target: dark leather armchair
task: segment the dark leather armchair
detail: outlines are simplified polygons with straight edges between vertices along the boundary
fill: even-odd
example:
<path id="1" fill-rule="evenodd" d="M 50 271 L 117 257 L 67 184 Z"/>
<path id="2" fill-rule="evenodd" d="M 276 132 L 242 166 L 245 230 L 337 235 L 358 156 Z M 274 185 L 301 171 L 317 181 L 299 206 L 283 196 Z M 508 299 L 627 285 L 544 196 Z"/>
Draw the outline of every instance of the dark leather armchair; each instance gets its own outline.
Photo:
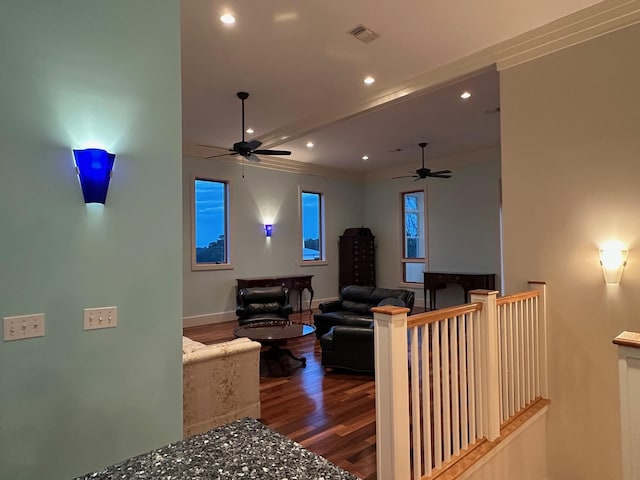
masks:
<path id="1" fill-rule="evenodd" d="M 322 364 L 325 369 L 334 368 L 346 369 L 354 372 L 372 374 L 375 369 L 374 334 L 373 321 L 369 321 L 366 326 L 359 322 L 355 325 L 350 325 L 348 319 L 346 324 L 334 326 L 325 334 L 321 337 L 320 342 L 322 349 Z"/>
<path id="2" fill-rule="evenodd" d="M 280 318 L 288 319 L 292 312 L 292 308 L 288 300 L 288 291 L 287 287 L 278 286 L 274 287 L 253 287 L 240 289 L 237 294 L 237 303 L 236 314 L 240 325 L 244 325 L 255 322 L 264 321 L 267 319 Z"/>

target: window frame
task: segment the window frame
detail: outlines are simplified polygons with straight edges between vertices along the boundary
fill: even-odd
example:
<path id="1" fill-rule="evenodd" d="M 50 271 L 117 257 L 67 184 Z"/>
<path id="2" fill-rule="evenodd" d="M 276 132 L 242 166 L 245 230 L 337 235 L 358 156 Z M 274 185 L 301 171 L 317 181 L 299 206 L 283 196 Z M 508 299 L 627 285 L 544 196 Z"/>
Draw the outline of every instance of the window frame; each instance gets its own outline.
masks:
<path id="1" fill-rule="evenodd" d="M 231 188 L 231 180 L 224 178 L 214 177 L 206 175 L 191 175 L 191 271 L 198 271 L 223 270 L 230 270 L 234 268 L 232 264 L 230 222 L 232 215 Z M 196 243 L 196 181 L 205 181 L 225 184 L 225 211 L 224 226 L 226 263 L 219 263 L 197 262 L 196 255 L 197 248 Z"/>
<path id="2" fill-rule="evenodd" d="M 423 271 L 426 270 L 428 254 L 427 212 L 426 203 L 427 199 L 426 188 L 412 190 L 404 191 L 400 191 L 400 232 L 401 250 L 400 255 L 401 259 L 400 264 L 401 272 L 401 284 L 408 286 L 424 285 L 423 277 L 419 282 L 408 281 L 406 277 L 406 272 L 407 264 L 423 264 Z M 407 257 L 406 215 L 405 204 L 405 196 L 411 194 L 422 193 L 422 206 L 418 210 L 418 214 L 422 211 L 422 220 L 418 230 L 422 230 L 422 245 L 423 257 Z"/>
<path id="3" fill-rule="evenodd" d="M 299 230 L 299 266 L 310 266 L 327 265 L 328 261 L 326 255 L 326 197 L 324 193 L 321 189 L 299 185 L 298 190 L 298 210 Z M 319 244 L 321 258 L 318 260 L 305 260 L 303 252 L 304 246 L 303 221 L 303 206 L 302 195 L 305 193 L 319 195 L 320 200 L 319 205 Z"/>

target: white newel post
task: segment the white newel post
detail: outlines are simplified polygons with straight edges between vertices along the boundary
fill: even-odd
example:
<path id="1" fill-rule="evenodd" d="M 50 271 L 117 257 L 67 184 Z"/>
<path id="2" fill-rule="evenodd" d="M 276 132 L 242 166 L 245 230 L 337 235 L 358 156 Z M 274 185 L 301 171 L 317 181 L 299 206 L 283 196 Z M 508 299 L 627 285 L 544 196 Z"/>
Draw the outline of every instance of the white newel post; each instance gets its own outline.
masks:
<path id="1" fill-rule="evenodd" d="M 612 341 L 618 346 L 619 386 L 620 392 L 621 424 L 623 480 L 640 480 L 640 454 L 637 449 L 640 444 L 640 333 L 628 332 L 623 332 Z"/>
<path id="2" fill-rule="evenodd" d="M 404 480 L 410 477 L 409 403 L 407 327 L 407 315 L 409 309 L 400 307 L 386 306 L 373 308 L 374 316 L 375 370 L 376 430 L 377 478 L 381 480 Z"/>
<path id="3" fill-rule="evenodd" d="M 546 282 L 530 281 L 529 284 L 530 290 L 534 290 L 539 292 L 538 303 L 538 334 L 539 356 L 539 369 L 540 395 L 544 398 L 549 398 L 548 386 L 547 351 L 547 322 L 546 289 Z"/>
<path id="4" fill-rule="evenodd" d="M 496 301 L 498 292 L 487 290 L 474 290 L 470 292 L 471 303 L 479 302 L 483 304 L 480 314 L 481 342 L 481 370 L 483 390 L 483 420 L 485 436 L 491 442 L 500 436 L 500 405 L 498 331 L 498 321 Z"/>

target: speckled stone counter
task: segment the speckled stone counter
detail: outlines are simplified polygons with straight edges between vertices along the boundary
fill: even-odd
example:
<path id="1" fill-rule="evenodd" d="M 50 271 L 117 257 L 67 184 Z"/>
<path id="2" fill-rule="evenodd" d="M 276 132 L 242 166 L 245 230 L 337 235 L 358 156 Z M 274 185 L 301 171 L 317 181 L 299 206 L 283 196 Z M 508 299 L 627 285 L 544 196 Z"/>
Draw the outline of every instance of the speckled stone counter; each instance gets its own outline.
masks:
<path id="1" fill-rule="evenodd" d="M 79 477 L 74 480 L 175 480 L 179 479 L 200 480 L 251 479 L 298 480 L 358 480 L 357 478 L 321 457 L 307 450 L 300 445 L 264 426 L 255 419 L 245 418 L 133 458 L 96 472 Z"/>

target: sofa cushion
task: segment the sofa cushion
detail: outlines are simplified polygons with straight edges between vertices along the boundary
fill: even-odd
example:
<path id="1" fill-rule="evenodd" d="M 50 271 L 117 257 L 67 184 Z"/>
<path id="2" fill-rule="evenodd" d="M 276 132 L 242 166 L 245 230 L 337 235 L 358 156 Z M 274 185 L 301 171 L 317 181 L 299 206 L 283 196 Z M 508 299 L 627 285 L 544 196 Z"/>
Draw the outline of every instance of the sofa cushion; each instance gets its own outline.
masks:
<path id="1" fill-rule="evenodd" d="M 394 297 L 385 297 L 376 305 L 379 306 L 392 306 L 405 307 L 406 305 L 404 301 L 398 298 Z"/>
<path id="2" fill-rule="evenodd" d="M 382 300 L 389 297 L 393 297 L 404 301 L 408 290 L 400 289 L 393 289 L 377 288 L 372 292 L 371 297 L 371 303 L 375 305 L 379 305 Z"/>
<path id="3" fill-rule="evenodd" d="M 269 302 L 267 303 L 250 303 L 246 306 L 246 310 L 249 315 L 252 315 L 266 313 L 278 313 L 281 309 L 281 305 L 277 302 Z"/>
<path id="4" fill-rule="evenodd" d="M 354 285 L 350 285 L 342 289 L 341 296 L 341 301 L 346 301 L 344 300 L 363 303 L 368 303 L 372 293 L 375 289 L 374 287 Z"/>
<path id="5" fill-rule="evenodd" d="M 365 315 L 370 313 L 370 307 L 369 303 L 365 303 L 352 301 L 348 300 L 343 300 L 342 305 L 343 310 L 344 310 L 358 314 L 365 314 Z"/>

